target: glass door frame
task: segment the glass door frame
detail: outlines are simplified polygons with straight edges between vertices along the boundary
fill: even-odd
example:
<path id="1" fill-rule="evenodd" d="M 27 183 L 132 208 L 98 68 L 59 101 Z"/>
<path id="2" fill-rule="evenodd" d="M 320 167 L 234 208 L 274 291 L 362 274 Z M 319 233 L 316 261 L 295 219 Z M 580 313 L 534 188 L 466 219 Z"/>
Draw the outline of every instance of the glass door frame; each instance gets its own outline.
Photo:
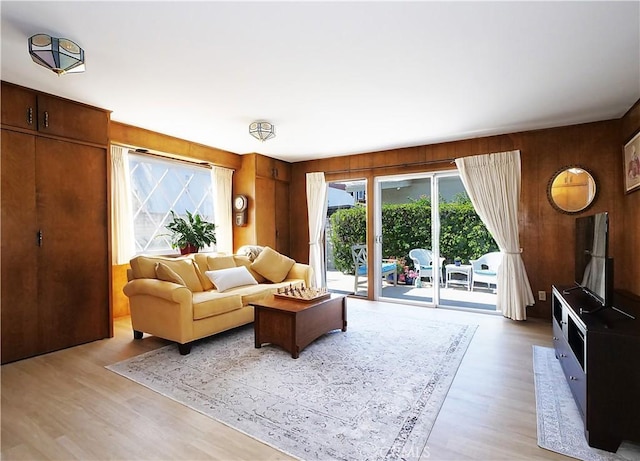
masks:
<path id="1" fill-rule="evenodd" d="M 457 169 L 448 170 L 390 175 L 373 177 L 373 231 L 374 259 L 368 263 L 374 267 L 373 299 L 412 304 L 417 303 L 409 301 L 403 301 L 396 298 L 381 297 L 382 289 L 381 267 L 382 257 L 382 182 L 393 181 L 430 178 L 431 186 L 430 194 L 431 198 L 431 219 L 432 225 L 431 234 L 433 258 L 437 262 L 440 257 L 440 212 L 439 199 L 433 201 L 433 197 L 439 198 L 439 191 L 438 178 L 460 176 Z M 432 302 L 419 303 L 431 307 L 438 307 L 440 303 L 440 288 L 442 275 L 440 271 L 433 271 L 433 293 Z"/>

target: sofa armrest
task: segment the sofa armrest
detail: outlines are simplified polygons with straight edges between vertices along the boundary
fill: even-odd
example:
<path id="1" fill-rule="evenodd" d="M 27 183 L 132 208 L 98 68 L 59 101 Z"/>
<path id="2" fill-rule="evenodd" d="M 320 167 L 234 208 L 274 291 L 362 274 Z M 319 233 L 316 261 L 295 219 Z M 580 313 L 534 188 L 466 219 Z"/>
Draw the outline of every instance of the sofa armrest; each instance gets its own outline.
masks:
<path id="1" fill-rule="evenodd" d="M 285 279 L 300 279 L 304 280 L 305 286 L 309 287 L 312 286 L 313 274 L 313 270 L 310 265 L 299 263 L 295 263 L 287 275 Z"/>
<path id="2" fill-rule="evenodd" d="M 130 298 L 134 296 L 145 295 L 158 297 L 172 302 L 183 303 L 192 301 L 192 291 L 182 285 L 155 279 L 134 279 L 126 284 L 123 290 L 126 296 Z"/>

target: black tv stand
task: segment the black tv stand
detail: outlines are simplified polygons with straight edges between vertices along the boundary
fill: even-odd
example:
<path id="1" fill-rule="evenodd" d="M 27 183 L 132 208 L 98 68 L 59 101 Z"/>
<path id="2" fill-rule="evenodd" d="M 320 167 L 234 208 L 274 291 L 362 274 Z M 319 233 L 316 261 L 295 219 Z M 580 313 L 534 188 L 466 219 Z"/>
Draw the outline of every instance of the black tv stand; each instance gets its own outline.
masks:
<path id="1" fill-rule="evenodd" d="M 635 320 L 637 318 L 636 317 L 624 311 L 613 306 L 607 306 L 601 305 L 599 306 L 588 310 L 581 307 L 579 311 L 581 315 L 584 314 L 592 314 L 597 313 L 605 309 L 612 309 L 626 316 L 631 319 Z M 567 292 L 563 290 L 563 294 L 568 294 Z"/>
<path id="2" fill-rule="evenodd" d="M 601 304 L 582 290 L 576 290 L 568 286 L 558 287 L 554 286 L 552 290 L 553 337 L 555 351 L 584 422 L 585 437 L 590 446 L 615 452 L 623 440 L 640 443 L 640 367 L 637 362 L 640 355 L 640 321 L 633 317 L 640 315 L 640 297 L 624 291 L 614 291 L 611 308 L 602 308 Z"/>
<path id="3" fill-rule="evenodd" d="M 568 288 L 564 288 L 562 291 L 563 294 L 568 294 L 572 291 L 578 289 L 582 289 L 582 287 L 580 285 L 576 284 L 577 285 Z"/>

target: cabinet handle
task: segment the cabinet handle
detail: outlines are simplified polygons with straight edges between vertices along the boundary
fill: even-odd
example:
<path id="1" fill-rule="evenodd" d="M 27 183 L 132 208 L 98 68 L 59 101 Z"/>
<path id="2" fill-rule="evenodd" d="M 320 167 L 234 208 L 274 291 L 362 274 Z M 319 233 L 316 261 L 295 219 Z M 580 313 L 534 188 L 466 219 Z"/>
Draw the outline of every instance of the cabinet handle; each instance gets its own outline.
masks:
<path id="1" fill-rule="evenodd" d="M 31 107 L 29 107 L 27 111 L 27 123 L 30 125 L 34 124 L 33 123 L 33 108 Z"/>
<path id="2" fill-rule="evenodd" d="M 45 111 L 44 114 L 44 127 L 48 128 L 49 124 L 49 118 L 48 111 Z"/>
<path id="3" fill-rule="evenodd" d="M 42 230 L 38 230 L 37 237 L 38 246 L 41 247 L 42 247 L 43 241 L 43 234 Z"/>
<path id="4" fill-rule="evenodd" d="M 561 352 L 560 356 L 561 358 L 565 358 L 568 356 L 566 354 L 562 354 Z"/>
<path id="5" fill-rule="evenodd" d="M 577 378 L 573 376 L 569 376 L 569 379 L 573 381 L 577 381 Z"/>
<path id="6" fill-rule="evenodd" d="M 553 339 L 555 341 L 559 340 L 558 339 L 558 338 L 554 336 Z"/>

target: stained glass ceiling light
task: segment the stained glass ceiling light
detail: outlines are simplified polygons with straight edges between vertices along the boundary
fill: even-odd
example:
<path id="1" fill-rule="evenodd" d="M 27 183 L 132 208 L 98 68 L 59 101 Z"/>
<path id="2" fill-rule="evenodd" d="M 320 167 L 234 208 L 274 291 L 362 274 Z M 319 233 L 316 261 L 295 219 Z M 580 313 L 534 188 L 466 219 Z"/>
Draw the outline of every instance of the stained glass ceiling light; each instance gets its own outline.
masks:
<path id="1" fill-rule="evenodd" d="M 67 73 L 77 73 L 85 71 L 84 52 L 75 42 L 64 38 L 58 38 L 43 34 L 36 34 L 29 38 L 29 52 L 34 62 L 53 71 L 59 75 Z"/>
<path id="2" fill-rule="evenodd" d="M 272 138 L 275 137 L 275 126 L 269 122 L 263 121 L 254 121 L 249 126 L 249 133 L 257 139 L 263 142 Z"/>

